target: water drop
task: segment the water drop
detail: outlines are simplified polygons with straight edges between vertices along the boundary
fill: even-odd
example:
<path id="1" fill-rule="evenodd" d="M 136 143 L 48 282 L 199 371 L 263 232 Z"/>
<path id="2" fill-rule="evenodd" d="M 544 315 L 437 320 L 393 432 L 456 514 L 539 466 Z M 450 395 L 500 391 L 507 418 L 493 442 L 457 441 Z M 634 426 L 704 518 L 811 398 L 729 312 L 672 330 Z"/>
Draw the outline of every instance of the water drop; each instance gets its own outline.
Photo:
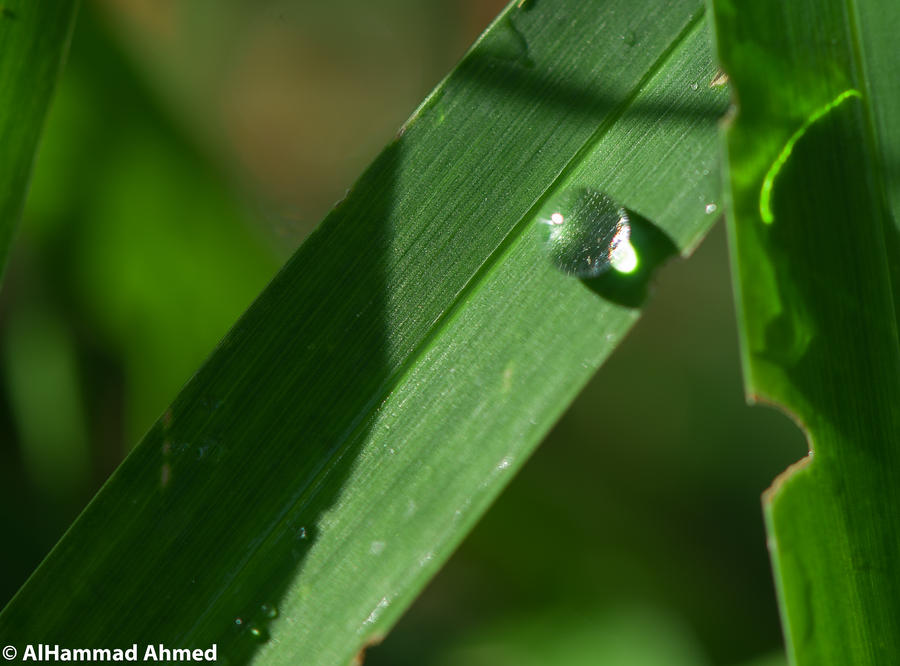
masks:
<path id="1" fill-rule="evenodd" d="M 242 627 L 244 624 L 244 620 L 240 617 L 236 617 L 234 620 L 234 625 L 238 627 Z"/>
<path id="2" fill-rule="evenodd" d="M 699 84 L 697 83 L 691 83 L 690 86 L 691 90 L 695 91 L 699 89 Z"/>
<path id="3" fill-rule="evenodd" d="M 268 619 L 275 619 L 278 615 L 278 611 L 277 607 L 273 604 L 263 603 L 260 608 L 261 613 Z"/>
<path id="4" fill-rule="evenodd" d="M 297 531 L 296 535 L 298 540 L 303 540 L 307 539 L 307 532 L 306 528 L 301 526 Z"/>
<path id="5" fill-rule="evenodd" d="M 370 546 L 370 553 L 374 555 L 380 554 L 384 549 L 386 545 L 384 541 L 373 541 Z"/>
<path id="6" fill-rule="evenodd" d="M 251 625 L 248 632 L 252 639 L 258 642 L 263 642 L 268 640 L 269 636 L 268 632 L 265 628 L 254 625 Z"/>
<path id="7" fill-rule="evenodd" d="M 580 278 L 585 286 L 607 300 L 628 307 L 638 307 L 646 300 L 652 275 L 664 261 L 677 254 L 678 248 L 666 232 L 633 209 L 627 208 L 604 193 L 589 187 L 570 187 L 548 199 L 537 215 L 537 234 L 549 259 L 562 272 Z"/>
<path id="8" fill-rule="evenodd" d="M 612 269 L 623 274 L 633 272 L 638 264 L 637 254 L 630 241 L 631 225 L 628 212 L 603 193 L 592 189 L 580 188 L 565 193 L 552 203 L 548 215 L 540 219 L 546 235 L 545 241 L 548 254 L 555 265 L 565 273 L 583 278 L 596 277 Z"/>
<path id="9" fill-rule="evenodd" d="M 622 35 L 622 39 L 627 46 L 631 46 L 635 45 L 637 41 L 637 37 L 634 31 L 629 30 Z"/>
<path id="10" fill-rule="evenodd" d="M 717 205 L 714 203 L 710 203 L 706 205 L 705 210 L 706 214 L 712 214 L 716 212 L 717 210 Z"/>
<path id="11" fill-rule="evenodd" d="M 364 626 L 373 624 L 390 604 L 391 600 L 384 596 L 378 603 L 363 623 Z"/>

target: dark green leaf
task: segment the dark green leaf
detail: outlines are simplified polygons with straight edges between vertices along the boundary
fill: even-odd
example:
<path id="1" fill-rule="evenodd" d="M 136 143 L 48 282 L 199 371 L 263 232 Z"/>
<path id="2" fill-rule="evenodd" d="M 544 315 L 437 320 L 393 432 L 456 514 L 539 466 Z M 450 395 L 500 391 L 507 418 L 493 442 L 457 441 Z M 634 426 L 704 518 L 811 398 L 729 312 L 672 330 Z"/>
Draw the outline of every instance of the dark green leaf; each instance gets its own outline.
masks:
<path id="1" fill-rule="evenodd" d="M 0 636 L 94 646 L 138 643 L 197 648 L 218 644 L 219 656 L 231 662 L 344 664 L 364 645 L 384 634 L 470 528 L 637 317 L 652 271 L 667 255 L 692 248 L 711 224 L 718 204 L 716 122 L 728 99 L 715 78 L 700 1 L 587 3 L 541 0 L 505 11 L 257 300 L 2 614 Z M 639 265 L 630 275 L 609 271 L 585 282 L 558 270 L 542 246 L 549 216 L 570 190 L 600 191 L 628 211 Z"/>
<path id="2" fill-rule="evenodd" d="M 76 0 L 44 0 L 37 2 L 26 0 L 4 0 L 0 5 L 0 147 L 0 264 L 0 276 L 4 267 L 12 237 L 22 211 L 36 146 L 51 97 L 68 47 L 77 5 Z"/>

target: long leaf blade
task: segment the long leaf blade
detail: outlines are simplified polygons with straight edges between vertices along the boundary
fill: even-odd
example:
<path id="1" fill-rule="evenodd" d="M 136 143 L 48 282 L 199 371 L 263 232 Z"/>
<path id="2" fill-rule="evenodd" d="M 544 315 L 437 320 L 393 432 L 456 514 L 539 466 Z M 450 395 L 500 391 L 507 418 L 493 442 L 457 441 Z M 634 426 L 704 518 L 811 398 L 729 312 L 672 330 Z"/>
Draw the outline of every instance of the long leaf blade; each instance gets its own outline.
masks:
<path id="1" fill-rule="evenodd" d="M 725 103 L 723 92 L 707 83 L 715 78 L 699 1 L 614 3 L 601 10 L 572 0 L 510 6 L 431 97 L 249 310 L 0 617 L 0 632 L 22 642 L 52 634 L 61 642 L 106 646 L 110 641 L 198 648 L 214 644 L 232 663 L 345 663 L 364 645 L 385 632 L 479 516 L 637 317 L 641 292 L 663 250 L 693 247 L 711 223 L 717 197 L 715 122 Z M 582 187 L 600 189 L 658 226 L 647 224 L 645 267 L 630 278 L 582 282 L 553 268 L 538 240 L 536 217 L 560 192 Z"/>
<path id="2" fill-rule="evenodd" d="M 895 4 L 875 1 L 765 3 L 713 0 L 720 55 L 733 83 L 740 110 L 726 134 L 731 202 L 729 222 L 747 388 L 750 395 L 784 406 L 804 428 L 810 441 L 811 454 L 778 479 L 763 499 L 789 657 L 796 664 L 888 664 L 900 654 L 900 583 L 895 571 L 900 551 L 897 442 L 900 434 L 900 356 L 889 266 L 897 260 L 896 228 L 886 194 L 897 189 L 881 159 L 896 152 L 896 121 L 889 113 L 900 101 L 885 41 L 874 34 L 869 52 L 868 32 L 857 19 L 861 10 L 872 30 L 876 12 L 887 26 L 900 17 Z"/>

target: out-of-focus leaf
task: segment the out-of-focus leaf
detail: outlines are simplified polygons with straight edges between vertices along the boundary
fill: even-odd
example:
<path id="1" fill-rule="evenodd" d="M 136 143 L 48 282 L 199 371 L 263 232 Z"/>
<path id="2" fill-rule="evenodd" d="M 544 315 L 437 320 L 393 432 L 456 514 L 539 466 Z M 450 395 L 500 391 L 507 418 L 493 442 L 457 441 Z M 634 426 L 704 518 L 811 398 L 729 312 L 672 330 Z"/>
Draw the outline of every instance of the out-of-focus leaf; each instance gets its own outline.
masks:
<path id="1" fill-rule="evenodd" d="M 37 2 L 26 0 L 5 0 L 0 6 L 0 147 L 0 264 L 0 276 L 3 271 L 12 237 L 22 211 L 36 147 L 51 96 L 66 53 L 77 7 L 77 0 L 48 0 Z"/>
<path id="2" fill-rule="evenodd" d="M 710 663 L 688 628 L 659 609 L 634 605 L 618 607 L 610 611 L 598 612 L 589 609 L 577 614 L 548 612 L 532 617 L 511 618 L 499 626 L 485 627 L 474 636 L 462 640 L 460 644 L 436 659 L 438 666 L 542 666 L 549 664 L 556 666 L 595 666 L 600 663 L 621 666 L 705 666 Z"/>
<path id="3" fill-rule="evenodd" d="M 22 455 L 31 480 L 46 496 L 56 499 L 71 498 L 77 491 L 86 487 L 89 476 L 90 456 L 87 445 L 87 431 L 79 387 L 79 375 L 75 351 L 63 323 L 51 313 L 26 309 L 14 316 L 5 326 L 2 352 L 4 379 L 9 393 L 21 438 Z"/>
<path id="4" fill-rule="evenodd" d="M 277 270 L 277 260 L 258 229 L 253 229 L 254 217 L 236 193 L 229 192 L 219 173 L 181 137 L 177 129 L 159 110 L 97 23 L 92 11 L 84 11 L 73 43 L 71 60 L 47 122 L 46 138 L 37 164 L 23 232 L 47 275 L 23 277 L 44 280 L 58 307 L 77 320 L 77 328 L 113 363 L 122 364 L 122 431 L 114 434 L 130 448 L 144 433 L 232 323 Z M 107 424 L 121 420 L 114 407 L 101 410 Z M 90 377 L 89 387 L 101 384 L 103 377 Z M 91 169 L 84 169 L 85 156 L 90 155 Z"/>

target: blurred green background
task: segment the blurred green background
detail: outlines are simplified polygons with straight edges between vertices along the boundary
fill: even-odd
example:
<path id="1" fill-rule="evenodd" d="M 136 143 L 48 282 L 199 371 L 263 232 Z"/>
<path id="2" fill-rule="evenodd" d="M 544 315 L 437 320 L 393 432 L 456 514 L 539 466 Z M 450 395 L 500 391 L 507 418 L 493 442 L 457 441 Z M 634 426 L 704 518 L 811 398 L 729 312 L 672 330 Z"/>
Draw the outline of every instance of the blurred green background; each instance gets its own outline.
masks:
<path id="1" fill-rule="evenodd" d="M 0 593 L 5 603 L 268 280 L 504 4 L 495 0 L 331 0 L 96 0 L 83 5 L 69 60 L 48 121 L 21 230 L 0 296 L 0 438 L 3 548 Z M 784 664 L 758 495 L 781 470 L 807 452 L 800 431 L 775 411 L 744 406 L 724 233 L 719 225 L 692 258 L 665 266 L 642 321 L 568 412 L 519 476 L 384 643 L 367 651 L 367 663 L 456 665 L 607 664 L 619 665 Z"/>

